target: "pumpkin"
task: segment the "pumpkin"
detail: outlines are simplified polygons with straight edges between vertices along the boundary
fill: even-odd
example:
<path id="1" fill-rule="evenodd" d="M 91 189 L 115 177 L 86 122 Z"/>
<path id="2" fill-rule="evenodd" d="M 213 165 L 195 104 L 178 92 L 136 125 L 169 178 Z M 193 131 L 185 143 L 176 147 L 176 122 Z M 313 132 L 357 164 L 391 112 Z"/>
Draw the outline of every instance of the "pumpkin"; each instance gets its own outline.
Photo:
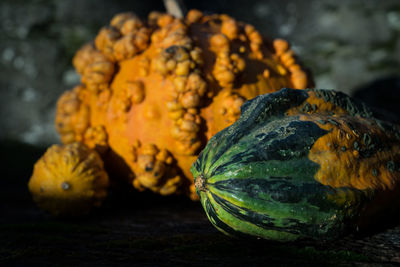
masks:
<path id="1" fill-rule="evenodd" d="M 31 179 L 29 181 L 28 186 L 34 200 L 38 206 L 56 216 L 79 216 L 89 213 L 93 207 L 97 207 L 101 205 L 103 200 L 106 196 L 109 183 L 108 176 L 103 167 L 103 163 L 100 157 L 96 151 L 88 148 L 80 143 L 73 143 L 65 145 L 54 145 L 50 147 L 40 159 L 36 162 Z"/>
<path id="2" fill-rule="evenodd" d="M 216 228 L 229 235 L 247 235 L 278 241 L 291 241 L 299 239 L 308 239 L 325 240 L 334 239 L 356 230 L 364 230 L 377 225 L 382 220 L 398 213 L 400 206 L 400 127 L 377 118 L 369 108 L 342 93 L 324 90 L 303 90 L 283 89 L 278 92 L 259 96 L 245 103 L 242 107 L 242 114 L 238 121 L 212 137 L 193 165 L 191 170 L 195 179 L 196 190 L 209 219 Z"/>
<path id="3" fill-rule="evenodd" d="M 102 28 L 93 43 L 83 46 L 76 54 L 73 60 L 74 66 L 81 77 L 81 84 L 72 90 L 65 92 L 58 102 L 56 118 L 56 127 L 63 143 L 79 141 L 98 150 L 105 162 L 107 169 L 124 177 L 139 190 L 149 189 L 163 195 L 184 192 L 196 198 L 190 167 L 201 149 L 212 135 L 231 124 L 239 117 L 240 107 L 244 101 L 260 94 L 276 91 L 283 87 L 305 88 L 312 85 L 310 78 L 298 63 L 296 57 L 285 40 L 279 39 L 272 41 L 265 40 L 253 26 L 238 21 L 226 15 L 203 15 L 200 11 L 191 10 L 183 20 L 170 15 L 153 12 L 145 22 L 131 13 L 118 14 L 111 21 L 110 25 Z"/>

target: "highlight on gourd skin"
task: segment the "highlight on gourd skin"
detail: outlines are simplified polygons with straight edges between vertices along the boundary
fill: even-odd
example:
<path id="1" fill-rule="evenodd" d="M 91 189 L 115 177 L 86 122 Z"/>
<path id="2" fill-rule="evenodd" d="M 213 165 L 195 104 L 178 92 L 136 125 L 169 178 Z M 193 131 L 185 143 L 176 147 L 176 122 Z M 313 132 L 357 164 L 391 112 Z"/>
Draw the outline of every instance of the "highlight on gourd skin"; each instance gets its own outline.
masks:
<path id="1" fill-rule="evenodd" d="M 241 105 L 247 100 L 261 94 L 276 91 L 283 87 L 304 88 L 312 85 L 312 81 L 298 62 L 288 43 L 280 38 L 269 42 L 252 26 L 225 15 L 205 15 L 197 10 L 191 10 L 183 20 L 157 12 L 150 13 L 147 20 L 142 20 L 131 13 L 118 14 L 111 20 L 110 25 L 103 27 L 93 42 L 85 45 L 76 53 L 73 63 L 81 78 L 81 84 L 62 95 L 57 104 L 56 127 L 64 144 L 78 141 L 99 152 L 108 165 L 123 166 L 115 176 L 122 176 L 138 190 L 150 190 L 163 195 L 183 193 L 197 200 L 192 176 L 189 170 L 192 163 L 209 138 L 238 119 Z"/>

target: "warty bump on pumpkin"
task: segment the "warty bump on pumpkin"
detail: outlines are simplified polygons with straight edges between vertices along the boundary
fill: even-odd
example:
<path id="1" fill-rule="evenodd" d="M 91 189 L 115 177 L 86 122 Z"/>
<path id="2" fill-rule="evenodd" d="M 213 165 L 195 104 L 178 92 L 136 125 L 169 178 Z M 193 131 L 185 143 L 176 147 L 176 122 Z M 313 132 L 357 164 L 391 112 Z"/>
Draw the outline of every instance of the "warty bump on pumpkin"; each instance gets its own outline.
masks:
<path id="1" fill-rule="evenodd" d="M 56 216 L 77 216 L 87 214 L 93 207 L 100 206 L 107 194 L 107 190 L 109 183 L 108 176 L 103 167 L 103 163 L 100 157 L 96 151 L 88 148 L 81 143 L 76 142 L 65 145 L 52 145 L 39 160 L 35 164 L 33 173 L 28 185 L 31 193 L 38 206 Z"/>
<path id="2" fill-rule="evenodd" d="M 277 91 L 285 86 L 300 89 L 312 86 L 311 79 L 298 63 L 294 54 L 285 40 L 279 39 L 268 41 L 252 26 L 235 20 L 227 15 L 203 15 L 200 11 L 191 10 L 184 19 L 177 19 L 170 15 L 153 12 L 145 22 L 131 13 L 118 14 L 111 21 L 110 25 L 102 28 L 93 42 L 82 47 L 76 54 L 73 60 L 74 65 L 81 78 L 81 85 L 65 93 L 58 101 L 56 127 L 64 143 L 80 141 L 99 151 L 107 167 L 118 171 L 130 180 L 137 189 L 142 190 L 146 188 L 164 195 L 183 191 L 195 199 L 193 180 L 190 171 L 190 166 L 209 138 L 238 119 L 242 102 L 261 94 Z"/>

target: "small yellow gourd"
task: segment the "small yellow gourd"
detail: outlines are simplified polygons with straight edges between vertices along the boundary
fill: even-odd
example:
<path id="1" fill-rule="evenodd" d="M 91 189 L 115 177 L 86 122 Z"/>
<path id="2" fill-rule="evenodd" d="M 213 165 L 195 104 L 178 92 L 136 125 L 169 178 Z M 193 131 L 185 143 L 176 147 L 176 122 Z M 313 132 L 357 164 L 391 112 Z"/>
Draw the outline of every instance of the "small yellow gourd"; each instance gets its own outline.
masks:
<path id="1" fill-rule="evenodd" d="M 76 216 L 86 214 L 96 206 L 100 206 L 107 193 L 109 182 L 108 176 L 103 167 L 103 163 L 100 157 L 96 151 L 88 148 L 81 143 L 76 142 L 65 145 L 52 145 L 46 152 L 35 164 L 33 173 L 28 185 L 30 191 L 34 200 L 40 208 L 56 216 Z"/>

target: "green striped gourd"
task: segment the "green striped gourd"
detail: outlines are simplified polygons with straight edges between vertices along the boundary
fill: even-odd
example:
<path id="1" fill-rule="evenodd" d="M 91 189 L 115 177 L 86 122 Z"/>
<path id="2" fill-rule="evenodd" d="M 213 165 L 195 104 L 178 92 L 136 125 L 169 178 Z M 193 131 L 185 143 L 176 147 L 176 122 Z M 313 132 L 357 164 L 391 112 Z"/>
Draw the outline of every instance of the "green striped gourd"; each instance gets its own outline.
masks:
<path id="1" fill-rule="evenodd" d="M 400 201 L 400 131 L 397 125 L 384 121 L 367 107 L 342 93 L 325 90 L 303 90 L 283 89 L 278 92 L 259 96 L 245 103 L 242 107 L 240 119 L 211 138 L 207 145 L 193 165 L 191 170 L 195 178 L 196 190 L 209 219 L 216 228 L 228 235 L 248 235 L 271 240 L 286 241 L 305 239 L 327 240 L 337 238 L 349 232 L 370 227 L 385 218 L 399 211 Z"/>

